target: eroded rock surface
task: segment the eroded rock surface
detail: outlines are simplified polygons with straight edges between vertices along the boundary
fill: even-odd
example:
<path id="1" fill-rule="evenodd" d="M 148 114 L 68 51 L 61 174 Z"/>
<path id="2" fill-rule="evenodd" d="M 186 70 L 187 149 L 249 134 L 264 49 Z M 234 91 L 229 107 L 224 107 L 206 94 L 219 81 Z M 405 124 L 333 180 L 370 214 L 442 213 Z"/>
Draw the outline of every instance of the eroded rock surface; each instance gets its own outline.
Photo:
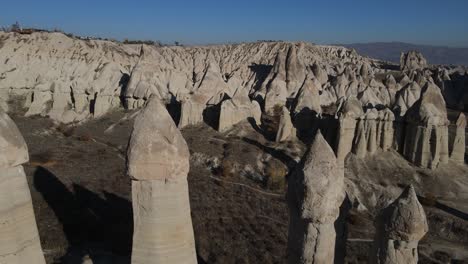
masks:
<path id="1" fill-rule="evenodd" d="M 325 140 L 319 131 L 310 149 L 292 176 L 289 180 L 287 195 L 290 213 L 290 217 L 288 243 L 288 263 L 294 264 L 301 263 L 334 263 L 335 251 L 335 242 L 336 236 L 334 224 L 339 214 L 339 210 L 344 198 L 344 178 L 343 171 L 339 169 L 335 155 L 332 149 Z"/>
<path id="2" fill-rule="evenodd" d="M 132 200 L 134 219 L 134 227 L 132 257 L 132 263 L 197 263 L 188 192 L 187 176 L 189 169 L 189 152 L 185 141 L 168 113 L 157 97 L 153 96 L 136 119 L 127 152 L 128 168 L 128 174 L 132 179 Z"/>
<path id="3" fill-rule="evenodd" d="M 370 261 L 369 263 L 383 264 L 400 263 L 414 264 L 418 263 L 418 243 L 428 231 L 428 225 L 425 213 L 422 206 L 419 202 L 413 187 L 409 186 L 403 192 L 400 197 L 386 208 L 382 210 L 376 222 L 376 236 L 374 242 L 374 246 Z"/>
<path id="4" fill-rule="evenodd" d="M 1 174 L 0 179 L 0 263 L 17 264 L 27 263 L 38 264 L 46 264 L 42 250 L 32 204 L 31 196 L 22 163 L 23 164 L 29 161 L 28 149 L 24 140 L 20 132 L 14 123 L 7 114 L 0 110 L 0 170 Z"/>

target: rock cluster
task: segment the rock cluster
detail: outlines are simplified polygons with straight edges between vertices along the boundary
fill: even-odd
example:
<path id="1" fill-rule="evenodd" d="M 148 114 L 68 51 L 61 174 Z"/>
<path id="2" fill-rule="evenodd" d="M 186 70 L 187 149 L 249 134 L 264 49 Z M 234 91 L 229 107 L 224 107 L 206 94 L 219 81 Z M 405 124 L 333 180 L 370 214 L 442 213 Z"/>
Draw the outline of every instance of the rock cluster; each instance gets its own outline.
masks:
<path id="1" fill-rule="evenodd" d="M 434 83 L 428 83 L 420 98 L 408 111 L 406 118 L 407 125 L 403 153 L 408 160 L 419 166 L 434 169 L 440 164 L 446 164 L 449 158 L 448 141 L 448 126 L 449 124 L 445 102 L 439 88 Z"/>
<path id="2" fill-rule="evenodd" d="M 362 158 L 392 148 L 400 152 L 410 161 L 421 167 L 434 168 L 447 162 L 449 154 L 459 163 L 463 163 L 461 134 L 454 140 L 449 141 L 447 129 L 448 125 L 445 100 L 452 108 L 463 108 L 467 97 L 464 87 L 468 81 L 466 70 L 429 66 L 421 53 L 412 51 L 401 55 L 401 71 L 389 70 L 386 63 L 359 56 L 355 51 L 340 47 L 315 45 L 307 43 L 267 42 L 197 47 L 161 47 L 142 45 L 127 45 L 105 41 L 86 41 L 70 38 L 58 33 L 34 33 L 30 35 L 20 35 L 12 33 L 0 33 L 0 100 L 3 106 L 17 97 L 23 97 L 26 115 L 42 114 L 61 122 L 76 122 L 92 116 L 99 116 L 121 105 L 129 109 L 141 108 L 153 94 L 168 108 L 180 128 L 205 122 L 223 133 L 245 119 L 253 120 L 261 127 L 269 127 L 261 122 L 261 116 L 273 116 L 281 109 L 279 130 L 267 132 L 279 142 L 293 139 L 296 134 L 301 138 L 310 138 L 318 128 L 327 125 L 325 136 L 335 147 L 339 164 L 351 152 Z"/>
<path id="3" fill-rule="evenodd" d="M 29 162 L 28 150 L 25 142 L 20 132 L 8 115 L 1 110 L 0 113 L 0 169 L 1 173 L 0 178 L 0 263 L 17 264 L 27 263 L 38 264 L 44 264 L 45 261 L 40 242 L 39 236 L 32 204 L 31 196 L 25 174 L 22 164 Z"/>
<path id="4" fill-rule="evenodd" d="M 325 140 L 319 131 L 309 151 L 288 182 L 288 191 L 287 195 L 290 213 L 290 217 L 288 243 L 288 263 L 294 264 L 301 263 L 334 263 L 336 234 L 334 224 L 339 214 L 339 210 L 344 198 L 344 176 L 343 171 L 339 169 L 335 155 L 332 149 Z"/>
<path id="5" fill-rule="evenodd" d="M 393 125 L 395 118 L 393 112 L 387 108 L 379 111 L 374 108 L 367 111 L 364 115 L 360 116 L 357 125 L 355 140 L 353 146 L 353 152 L 359 157 L 363 158 L 368 154 L 373 155 L 379 148 L 384 151 L 389 150 L 392 146 L 394 134 Z"/>
<path id="6" fill-rule="evenodd" d="M 421 53 L 420 53 L 416 51 L 410 51 L 406 53 L 401 53 L 400 60 L 400 66 L 401 70 L 413 70 L 422 69 L 426 67 L 428 65 L 426 60 Z"/>
<path id="7" fill-rule="evenodd" d="M 82 41 L 74 40 L 60 33 L 36 33 L 29 35 L 22 35 L 14 33 L 0 33 L 1 44 L 0 55 L 0 93 L 3 108 L 8 107 L 7 103 L 10 98 L 21 97 L 25 98 L 23 106 L 27 108 L 26 115 L 44 115 L 58 121 L 68 123 L 82 120 L 90 116 L 100 116 L 113 108 L 119 107 L 121 103 L 120 94 L 124 85 L 122 81 L 129 73 L 129 67 L 137 57 L 136 51 L 131 47 L 104 41 Z"/>
<path id="8" fill-rule="evenodd" d="M 428 231 L 428 225 L 425 213 L 417 198 L 414 188 L 410 186 L 403 191 L 400 197 L 386 208 L 382 210 L 376 222 L 376 233 L 373 251 L 369 263 L 384 264 L 403 263 L 414 264 L 418 263 L 418 243 Z"/>
<path id="9" fill-rule="evenodd" d="M 246 95 L 245 90 L 238 89 L 235 93 L 232 99 L 225 100 L 221 104 L 218 126 L 218 131 L 224 131 L 230 128 L 241 121 L 249 118 L 253 118 L 253 119 L 258 126 L 261 122 L 261 108 L 258 102 L 254 100 L 252 102 L 249 98 L 247 93 Z"/>
<path id="10" fill-rule="evenodd" d="M 156 96 L 152 96 L 148 101 L 146 106 L 138 116 L 135 121 L 127 152 L 128 174 L 132 180 L 132 200 L 134 219 L 134 227 L 132 257 L 132 263 L 197 263 L 195 249 L 194 237 L 189 205 L 187 176 L 189 169 L 189 152 L 185 141 L 165 108 Z"/>

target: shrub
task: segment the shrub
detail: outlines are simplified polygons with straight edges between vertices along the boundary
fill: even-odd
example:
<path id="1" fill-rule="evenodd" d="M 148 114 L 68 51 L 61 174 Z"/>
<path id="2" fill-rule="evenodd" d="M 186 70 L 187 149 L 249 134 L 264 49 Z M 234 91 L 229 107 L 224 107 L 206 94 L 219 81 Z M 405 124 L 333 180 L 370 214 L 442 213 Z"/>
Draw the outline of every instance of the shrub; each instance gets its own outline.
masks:
<path id="1" fill-rule="evenodd" d="M 78 136 L 78 140 L 80 141 L 84 141 L 87 142 L 92 140 L 92 137 L 90 133 L 84 132 L 86 133 L 83 133 Z"/>
<path id="2" fill-rule="evenodd" d="M 272 159 L 271 161 L 266 164 L 265 171 L 265 179 L 267 188 L 274 190 L 284 190 L 286 184 L 287 167 L 279 161 L 275 159 Z"/>
<path id="3" fill-rule="evenodd" d="M 66 125 L 61 123 L 60 125 L 56 127 L 56 131 L 60 132 L 61 133 L 66 137 L 69 137 L 73 135 L 74 133 L 74 127 L 70 127 Z"/>
<path id="4" fill-rule="evenodd" d="M 32 166 L 44 166 L 42 167 L 52 166 L 56 164 L 57 162 L 54 158 L 53 152 L 49 151 L 39 153 L 30 155 L 30 159 L 29 164 Z"/>
<path id="5" fill-rule="evenodd" d="M 228 159 L 223 159 L 221 166 L 221 172 L 222 176 L 226 177 L 230 177 L 234 176 L 235 172 L 235 166 L 234 162 Z"/>
<path id="6" fill-rule="evenodd" d="M 437 197 L 432 193 L 426 193 L 424 197 L 419 197 L 419 200 L 421 204 L 425 206 L 429 206 L 434 207 L 437 203 Z"/>

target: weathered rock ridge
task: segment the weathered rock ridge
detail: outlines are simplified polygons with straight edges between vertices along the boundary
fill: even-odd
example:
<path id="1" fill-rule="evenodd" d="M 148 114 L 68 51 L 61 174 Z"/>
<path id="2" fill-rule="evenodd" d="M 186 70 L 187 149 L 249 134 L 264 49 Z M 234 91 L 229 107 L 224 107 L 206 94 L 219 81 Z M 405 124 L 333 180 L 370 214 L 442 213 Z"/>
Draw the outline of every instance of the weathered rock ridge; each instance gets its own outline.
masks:
<path id="1" fill-rule="evenodd" d="M 155 96 L 170 109 L 175 122 L 180 128 L 205 122 L 221 132 L 227 131 L 238 123 L 248 119 L 260 127 L 263 114 L 269 115 L 277 109 L 282 109 L 281 119 L 274 132 L 276 141 L 291 140 L 296 134 L 302 139 L 312 135 L 317 128 L 327 124 L 324 134 L 334 147 L 340 165 L 350 152 L 362 158 L 383 151 L 394 149 L 419 166 L 433 169 L 448 162 L 450 156 L 458 163 L 463 163 L 461 133 L 454 139 L 449 137 L 446 107 L 462 110 L 467 104 L 465 98 L 468 75 L 464 69 L 428 65 L 421 53 L 413 52 L 402 54 L 401 70 L 397 71 L 386 63 L 362 57 L 352 50 L 340 47 L 315 45 L 307 43 L 265 42 L 230 45 L 182 47 L 160 47 L 144 45 L 127 45 L 105 41 L 88 41 L 69 38 L 59 33 L 34 33 L 28 36 L 11 33 L 0 33 L 0 101 L 4 107 L 22 105 L 26 115 L 44 115 L 60 122 L 77 122 L 101 115 L 118 107 L 132 109 L 141 107 L 150 96 Z"/>

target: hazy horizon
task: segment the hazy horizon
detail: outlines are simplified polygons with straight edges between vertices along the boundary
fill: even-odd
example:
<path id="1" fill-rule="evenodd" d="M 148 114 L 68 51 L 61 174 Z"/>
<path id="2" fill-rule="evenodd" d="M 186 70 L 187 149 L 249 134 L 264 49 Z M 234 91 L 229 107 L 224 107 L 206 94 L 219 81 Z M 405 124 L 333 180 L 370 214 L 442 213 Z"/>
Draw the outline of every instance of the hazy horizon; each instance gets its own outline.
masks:
<path id="1" fill-rule="evenodd" d="M 255 2 L 243 0 L 233 2 L 209 0 L 203 1 L 149 1 L 125 2 L 120 0 L 92 2 L 88 0 L 68 2 L 54 0 L 42 1 L 24 0 L 4 3 L 2 9 L 4 14 L 0 19 L 0 26 L 9 26 L 17 21 L 23 26 L 50 29 L 57 28 L 77 35 L 119 39 L 145 39 L 171 43 L 175 41 L 190 45 L 248 42 L 262 40 L 306 41 L 321 44 L 345 44 L 383 42 L 400 42 L 421 45 L 457 47 L 468 47 L 468 15 L 464 13 L 468 8 L 468 1 L 460 0 L 452 0 L 449 4 L 435 0 L 406 2 L 402 0 L 380 3 L 371 0 L 353 1 L 340 0 L 324 1 L 272 1 L 260 0 Z"/>

